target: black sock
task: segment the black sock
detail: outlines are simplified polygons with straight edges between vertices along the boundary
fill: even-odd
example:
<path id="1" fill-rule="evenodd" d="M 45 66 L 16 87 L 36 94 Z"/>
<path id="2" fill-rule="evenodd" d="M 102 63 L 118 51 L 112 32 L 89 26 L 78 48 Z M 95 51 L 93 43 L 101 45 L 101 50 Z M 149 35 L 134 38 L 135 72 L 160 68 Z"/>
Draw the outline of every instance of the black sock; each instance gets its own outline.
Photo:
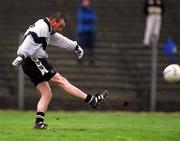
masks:
<path id="1" fill-rule="evenodd" d="M 89 95 L 89 93 L 84 101 L 89 104 L 90 103 L 91 103 L 93 96 L 94 95 Z"/>
<path id="2" fill-rule="evenodd" d="M 37 112 L 36 121 L 37 122 L 35 123 L 44 122 L 44 119 L 45 113 L 41 112 Z"/>

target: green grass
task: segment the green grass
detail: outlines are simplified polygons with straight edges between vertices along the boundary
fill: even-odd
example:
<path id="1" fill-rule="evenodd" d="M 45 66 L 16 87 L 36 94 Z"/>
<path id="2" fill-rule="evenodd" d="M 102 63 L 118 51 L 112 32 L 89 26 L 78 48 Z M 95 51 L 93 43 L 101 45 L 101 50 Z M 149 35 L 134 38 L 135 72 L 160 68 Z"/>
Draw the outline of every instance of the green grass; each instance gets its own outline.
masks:
<path id="1" fill-rule="evenodd" d="M 46 121 L 49 125 L 50 129 L 46 131 L 34 130 L 32 128 L 34 121 L 35 115 L 35 111 L 22 112 L 14 111 L 0 111 L 0 141 L 180 141 L 180 113 L 133 113 L 129 112 L 125 113 L 121 112 L 47 112 L 46 117 Z"/>

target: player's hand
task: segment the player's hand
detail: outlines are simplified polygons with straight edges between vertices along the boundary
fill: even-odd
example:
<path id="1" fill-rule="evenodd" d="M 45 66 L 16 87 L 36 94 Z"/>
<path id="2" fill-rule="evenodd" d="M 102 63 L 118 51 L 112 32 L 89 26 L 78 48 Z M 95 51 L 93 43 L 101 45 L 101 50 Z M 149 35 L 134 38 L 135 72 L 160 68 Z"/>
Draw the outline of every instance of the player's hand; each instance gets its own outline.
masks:
<path id="1" fill-rule="evenodd" d="M 84 52 L 82 48 L 78 45 L 77 45 L 75 49 L 75 53 L 77 54 L 78 59 L 81 59 L 83 56 Z"/>
<path id="2" fill-rule="evenodd" d="M 19 56 L 12 62 L 12 65 L 16 67 L 20 66 L 23 60 L 23 57 Z"/>

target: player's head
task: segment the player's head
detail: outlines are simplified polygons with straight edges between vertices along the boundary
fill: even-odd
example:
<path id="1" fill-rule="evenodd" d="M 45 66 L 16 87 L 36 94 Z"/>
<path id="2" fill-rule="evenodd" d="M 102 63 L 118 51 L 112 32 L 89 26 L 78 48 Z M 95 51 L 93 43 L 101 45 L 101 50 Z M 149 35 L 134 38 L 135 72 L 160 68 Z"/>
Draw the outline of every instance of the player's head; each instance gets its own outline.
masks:
<path id="1" fill-rule="evenodd" d="M 62 30 L 65 26 L 65 18 L 63 14 L 64 13 L 58 12 L 55 13 L 49 17 L 51 26 L 54 33 L 55 32 L 61 32 Z"/>

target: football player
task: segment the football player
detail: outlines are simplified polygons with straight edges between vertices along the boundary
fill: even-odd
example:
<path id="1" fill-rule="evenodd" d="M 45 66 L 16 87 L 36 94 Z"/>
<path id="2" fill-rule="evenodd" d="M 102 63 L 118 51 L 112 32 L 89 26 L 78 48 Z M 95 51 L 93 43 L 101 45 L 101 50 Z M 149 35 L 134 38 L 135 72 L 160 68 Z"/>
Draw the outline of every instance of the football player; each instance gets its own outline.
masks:
<path id="1" fill-rule="evenodd" d="M 52 96 L 52 92 L 50 87 L 49 82 L 56 84 L 59 88 L 63 90 L 67 93 L 71 95 L 79 98 L 89 104 L 94 108 L 98 108 L 100 103 L 107 97 L 108 92 L 106 91 L 102 93 L 95 95 L 87 94 L 78 88 L 73 85 L 64 77 L 55 70 L 51 64 L 47 61 L 48 57 L 47 49 L 48 45 L 51 45 L 70 50 L 74 51 L 79 59 L 81 59 L 84 53 L 82 48 L 78 45 L 76 41 L 71 40 L 61 34 L 60 33 L 66 24 L 64 15 L 60 12 L 55 12 L 52 16 L 44 18 L 45 19 L 40 19 L 28 28 L 24 35 L 23 43 L 19 47 L 17 53 L 17 57 L 12 63 L 12 65 L 17 67 L 21 65 L 24 72 L 29 78 L 39 92 L 41 96 L 39 101 L 37 105 L 37 114 L 35 122 L 34 129 L 48 129 L 48 125 L 44 121 L 45 113 L 51 100 Z"/>

